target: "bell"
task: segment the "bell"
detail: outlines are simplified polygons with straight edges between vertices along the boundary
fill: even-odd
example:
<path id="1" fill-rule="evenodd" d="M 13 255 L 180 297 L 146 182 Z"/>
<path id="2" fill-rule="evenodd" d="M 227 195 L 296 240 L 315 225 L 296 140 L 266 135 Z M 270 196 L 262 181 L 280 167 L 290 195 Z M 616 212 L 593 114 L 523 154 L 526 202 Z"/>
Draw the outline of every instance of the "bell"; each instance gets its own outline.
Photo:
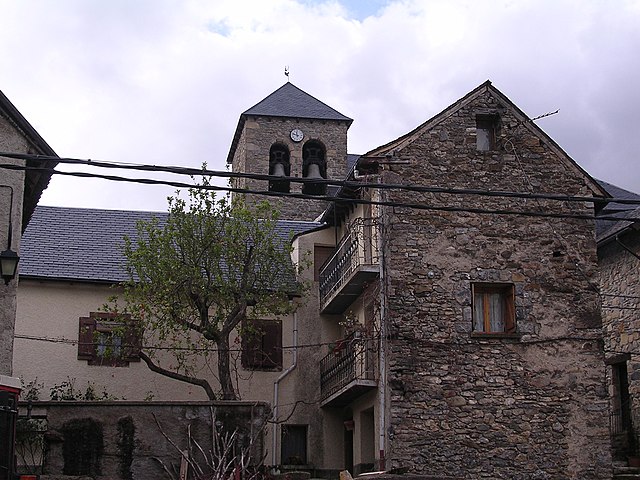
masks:
<path id="1" fill-rule="evenodd" d="M 282 163 L 275 163 L 273 166 L 271 175 L 275 176 L 284 177 L 286 176 L 286 174 L 284 166 Z"/>
<path id="2" fill-rule="evenodd" d="M 319 165 L 315 163 L 312 163 L 308 166 L 306 178 L 314 179 L 321 179 L 323 178 L 320 172 L 320 170 Z"/>

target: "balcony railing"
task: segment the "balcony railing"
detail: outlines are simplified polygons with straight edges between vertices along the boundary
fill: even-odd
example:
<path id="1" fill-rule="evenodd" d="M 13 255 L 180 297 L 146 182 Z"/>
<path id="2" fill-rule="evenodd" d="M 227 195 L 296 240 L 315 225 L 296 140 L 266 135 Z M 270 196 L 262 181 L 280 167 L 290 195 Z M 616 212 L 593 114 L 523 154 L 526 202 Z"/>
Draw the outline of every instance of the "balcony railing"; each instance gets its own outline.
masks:
<path id="1" fill-rule="evenodd" d="M 377 370 L 377 340 L 370 338 L 361 338 L 353 335 L 338 342 L 332 351 L 321 360 L 320 368 L 321 382 L 321 396 L 324 401 L 334 396 L 332 405 L 345 404 L 365 392 L 376 386 Z"/>
<path id="2" fill-rule="evenodd" d="M 331 305 L 341 293 L 344 287 L 349 286 L 354 287 L 347 294 L 352 301 L 364 288 L 365 283 L 377 274 L 377 266 L 379 262 L 377 243 L 377 231 L 375 219 L 367 218 L 358 218 L 348 226 L 347 232 L 339 243 L 333 256 L 328 259 L 320 270 L 319 279 L 319 290 L 321 307 L 324 313 L 341 313 L 350 303 L 347 299 L 343 299 L 335 304 Z"/>

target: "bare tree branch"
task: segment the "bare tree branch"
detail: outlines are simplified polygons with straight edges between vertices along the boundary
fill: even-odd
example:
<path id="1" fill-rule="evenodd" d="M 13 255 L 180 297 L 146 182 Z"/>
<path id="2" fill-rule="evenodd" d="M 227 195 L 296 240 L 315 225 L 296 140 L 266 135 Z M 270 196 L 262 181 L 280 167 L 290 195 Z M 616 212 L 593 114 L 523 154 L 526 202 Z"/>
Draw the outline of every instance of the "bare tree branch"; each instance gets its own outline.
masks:
<path id="1" fill-rule="evenodd" d="M 216 400 L 217 397 L 210 385 L 206 380 L 188 376 L 169 370 L 163 368 L 154 363 L 148 355 L 144 352 L 140 350 L 139 356 L 147 365 L 150 370 L 156 373 L 158 373 L 173 379 L 198 386 L 204 389 L 210 400 Z"/>

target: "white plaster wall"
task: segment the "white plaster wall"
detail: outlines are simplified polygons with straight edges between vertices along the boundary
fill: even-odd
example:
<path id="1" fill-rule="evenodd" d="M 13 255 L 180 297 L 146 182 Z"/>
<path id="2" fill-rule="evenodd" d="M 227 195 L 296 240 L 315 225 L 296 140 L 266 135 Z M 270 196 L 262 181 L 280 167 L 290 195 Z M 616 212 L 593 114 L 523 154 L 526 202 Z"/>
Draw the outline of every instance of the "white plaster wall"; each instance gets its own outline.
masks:
<path id="1" fill-rule="evenodd" d="M 128 367 L 90 366 L 85 360 L 77 360 L 78 319 L 99 310 L 109 296 L 115 294 L 115 289 L 102 285 L 54 281 L 39 281 L 30 279 L 22 281 L 19 288 L 14 355 L 15 375 L 23 378 L 27 382 L 35 379 L 44 384 L 43 398 L 47 400 L 50 388 L 71 378 L 79 389 L 86 389 L 88 382 L 93 382 L 100 393 L 104 386 L 109 394 L 129 400 L 207 400 L 202 388 L 168 378 L 150 371 L 144 362 L 131 362 Z M 271 403 L 273 382 L 281 372 L 244 371 L 240 369 L 239 351 L 234 353 L 238 360 L 238 375 L 239 389 L 243 400 L 263 400 Z M 201 374 L 212 382 L 212 388 L 216 389 L 215 373 L 216 369 L 215 353 L 203 363 Z M 283 320 L 283 346 L 291 345 L 292 318 L 286 316 Z M 282 358 L 285 366 L 290 364 L 292 352 L 286 349 Z M 240 344 L 232 341 L 232 348 L 240 349 Z"/>

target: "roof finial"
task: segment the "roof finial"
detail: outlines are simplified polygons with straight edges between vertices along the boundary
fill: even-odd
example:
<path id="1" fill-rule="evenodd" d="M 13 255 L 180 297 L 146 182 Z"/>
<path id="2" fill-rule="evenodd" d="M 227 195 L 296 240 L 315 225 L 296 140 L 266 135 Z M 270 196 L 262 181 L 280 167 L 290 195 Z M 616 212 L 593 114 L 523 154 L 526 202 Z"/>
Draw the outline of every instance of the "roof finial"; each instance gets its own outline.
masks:
<path id="1" fill-rule="evenodd" d="M 289 67 L 287 64 L 284 69 L 284 73 L 287 78 L 287 82 L 291 81 L 289 79 Z"/>

